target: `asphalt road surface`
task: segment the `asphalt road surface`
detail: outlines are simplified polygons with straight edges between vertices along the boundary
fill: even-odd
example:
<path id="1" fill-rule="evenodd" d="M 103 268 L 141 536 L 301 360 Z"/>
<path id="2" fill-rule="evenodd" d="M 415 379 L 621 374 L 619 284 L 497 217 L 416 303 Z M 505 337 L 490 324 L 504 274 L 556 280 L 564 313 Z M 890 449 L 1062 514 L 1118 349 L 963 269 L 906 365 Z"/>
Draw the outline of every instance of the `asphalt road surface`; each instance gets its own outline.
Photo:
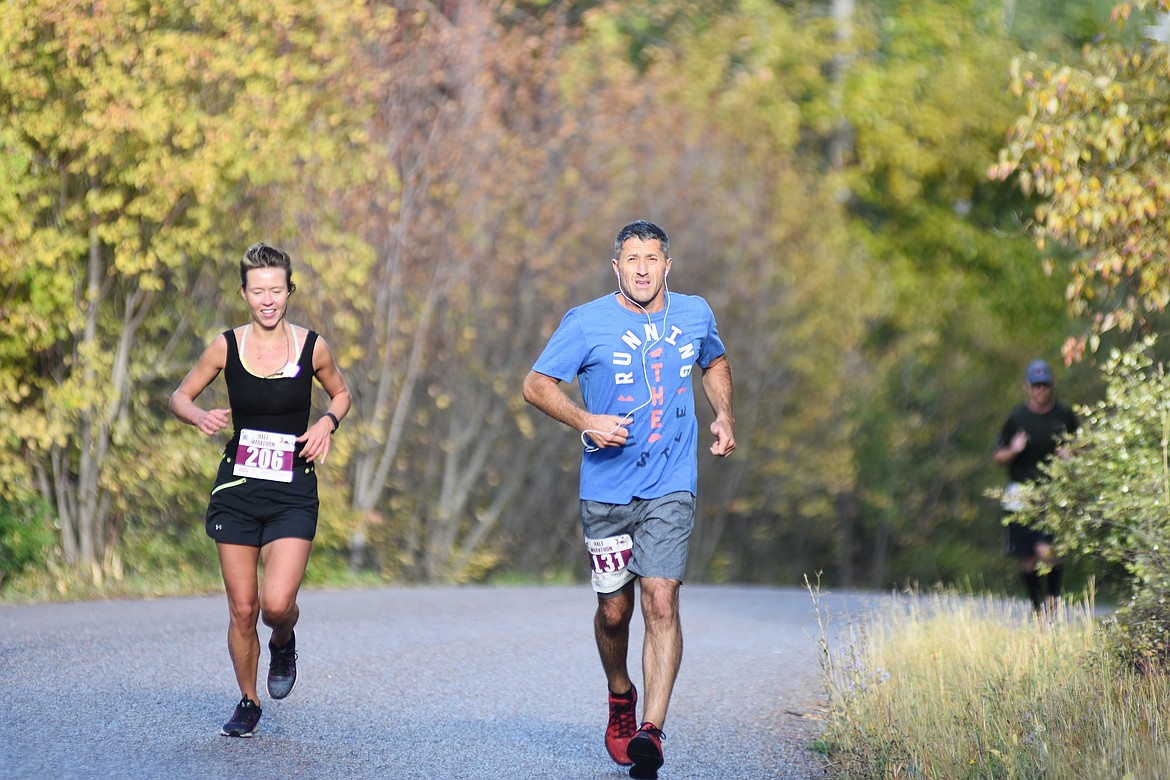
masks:
<path id="1" fill-rule="evenodd" d="M 614 780 L 628 776 L 605 752 L 606 689 L 592 636 L 593 596 L 588 584 L 562 587 L 450 587 L 301 592 L 297 640 L 299 680 L 289 698 L 272 702 L 262 690 L 268 652 L 263 648 L 260 671 L 262 718 L 255 738 L 223 738 L 218 732 L 239 700 L 226 650 L 227 607 L 222 596 L 0 607 L 0 778 L 342 778 L 346 780 L 428 778 Z M 804 590 L 684 585 L 682 596 L 685 653 L 665 730 L 663 780 L 805 779 L 827 777 L 810 745 L 819 730 L 820 688 L 816 620 L 811 598 Z M 631 672 L 640 686 L 641 617 L 632 626 Z M 830 594 L 821 599 L 839 618 L 858 607 Z"/>

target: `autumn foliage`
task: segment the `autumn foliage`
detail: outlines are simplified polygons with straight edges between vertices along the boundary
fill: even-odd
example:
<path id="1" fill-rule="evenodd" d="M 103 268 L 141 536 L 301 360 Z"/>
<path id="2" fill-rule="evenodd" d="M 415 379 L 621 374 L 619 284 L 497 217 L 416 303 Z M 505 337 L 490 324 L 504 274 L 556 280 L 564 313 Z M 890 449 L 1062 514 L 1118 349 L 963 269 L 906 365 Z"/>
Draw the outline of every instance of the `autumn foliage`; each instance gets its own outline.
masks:
<path id="1" fill-rule="evenodd" d="M 0 5 L 0 418 L 0 500 L 46 511 L 10 513 L 27 524 L 46 513 L 60 543 L 44 567 L 95 582 L 207 564 L 200 519 L 218 446 L 167 416 L 165 399 L 212 335 L 242 321 L 234 265 L 245 246 L 260 238 L 292 252 L 298 289 L 290 318 L 327 336 L 356 400 L 321 476 L 323 505 L 315 563 L 412 581 L 469 582 L 512 571 L 531 578 L 581 576 L 574 436 L 524 405 L 519 383 L 566 308 L 610 291 L 611 237 L 631 218 L 654 219 L 672 234 L 674 290 L 704 295 L 715 310 L 735 374 L 739 453 L 727 462 L 701 462 L 700 511 L 690 562 L 694 578 L 792 583 L 810 569 L 847 584 L 957 578 L 998 566 L 998 527 L 982 491 L 996 478 L 986 451 L 1029 357 L 1053 352 L 1070 332 L 1060 292 L 1069 283 L 1085 313 L 1102 301 L 1100 328 L 1165 304 L 1147 259 L 1160 256 L 1162 201 L 1156 125 L 1165 103 L 1156 57 L 1101 58 L 1124 87 L 1149 98 L 1128 103 L 1078 70 L 1062 78 L 1022 59 L 1016 89 L 1032 101 L 997 169 L 1011 184 L 986 179 L 1019 106 L 1007 88 L 1009 61 L 1020 52 L 997 4 L 980 0 L 833 4 L 737 2 L 437 2 L 325 0 L 102 2 L 30 0 Z M 1040 229 L 1100 252 L 1050 277 L 1017 215 L 1040 202 Z M 1083 146 L 1048 108 L 1110 109 L 1111 122 Z M 1071 149 L 1091 149 L 1086 165 L 1071 164 Z"/>

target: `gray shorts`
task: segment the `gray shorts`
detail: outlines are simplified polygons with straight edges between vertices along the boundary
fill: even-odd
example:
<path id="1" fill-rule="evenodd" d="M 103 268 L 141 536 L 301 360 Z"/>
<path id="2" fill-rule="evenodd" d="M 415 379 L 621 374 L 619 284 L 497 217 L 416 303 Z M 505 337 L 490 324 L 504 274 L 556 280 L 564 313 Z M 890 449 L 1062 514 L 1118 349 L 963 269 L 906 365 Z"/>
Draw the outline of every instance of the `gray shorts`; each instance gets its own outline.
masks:
<path id="1" fill-rule="evenodd" d="M 658 577 L 682 581 L 686 567 L 689 538 L 694 526 L 695 496 L 682 490 L 656 499 L 634 499 L 624 506 L 587 500 L 580 501 L 583 532 L 591 564 L 593 588 L 599 595 L 615 594 L 636 577 Z"/>

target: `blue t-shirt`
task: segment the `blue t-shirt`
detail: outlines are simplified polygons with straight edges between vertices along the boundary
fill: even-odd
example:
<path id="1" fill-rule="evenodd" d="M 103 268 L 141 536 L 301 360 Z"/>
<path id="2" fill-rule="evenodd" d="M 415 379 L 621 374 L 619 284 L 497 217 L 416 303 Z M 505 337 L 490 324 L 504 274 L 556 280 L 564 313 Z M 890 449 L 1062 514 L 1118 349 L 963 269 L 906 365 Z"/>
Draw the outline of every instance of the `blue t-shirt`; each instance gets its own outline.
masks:
<path id="1" fill-rule="evenodd" d="M 590 413 L 624 415 L 633 410 L 633 422 L 625 424 L 631 435 L 625 447 L 583 452 L 580 480 L 580 498 L 614 504 L 628 504 L 633 498 L 654 499 L 676 491 L 697 492 L 697 430 L 692 375 L 696 362 L 703 370 L 725 353 L 710 306 L 700 297 L 668 292 L 665 310 L 649 315 L 624 308 L 613 293 L 569 310 L 532 368 L 537 372 L 568 383 L 577 378 L 585 406 Z"/>

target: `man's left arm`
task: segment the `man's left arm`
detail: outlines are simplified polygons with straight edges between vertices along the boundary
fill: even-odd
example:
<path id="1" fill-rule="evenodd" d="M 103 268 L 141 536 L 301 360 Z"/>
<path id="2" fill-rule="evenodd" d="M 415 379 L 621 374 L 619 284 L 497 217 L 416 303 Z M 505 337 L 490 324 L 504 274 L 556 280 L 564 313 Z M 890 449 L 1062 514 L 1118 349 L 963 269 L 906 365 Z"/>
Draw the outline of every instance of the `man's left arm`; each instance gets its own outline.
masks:
<path id="1" fill-rule="evenodd" d="M 704 392 L 716 416 L 709 429 L 716 439 L 709 449 L 714 456 L 726 457 L 732 453 L 736 446 L 734 433 L 733 396 L 732 373 L 725 353 L 714 360 L 702 371 L 702 383 Z"/>

